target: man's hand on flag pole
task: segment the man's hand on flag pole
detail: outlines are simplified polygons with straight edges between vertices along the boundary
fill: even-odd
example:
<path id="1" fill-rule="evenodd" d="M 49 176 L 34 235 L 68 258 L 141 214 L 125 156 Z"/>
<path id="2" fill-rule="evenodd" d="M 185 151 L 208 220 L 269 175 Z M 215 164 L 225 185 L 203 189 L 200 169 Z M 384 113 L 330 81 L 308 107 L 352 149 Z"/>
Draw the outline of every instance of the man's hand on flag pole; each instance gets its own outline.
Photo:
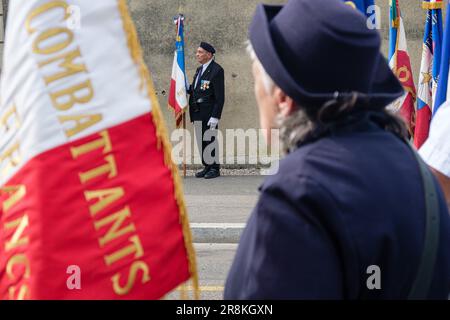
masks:
<path id="1" fill-rule="evenodd" d="M 211 116 L 210 120 L 209 120 L 207 125 L 211 127 L 209 128 L 214 130 L 217 126 L 219 122 L 219 119 L 212 117 Z"/>

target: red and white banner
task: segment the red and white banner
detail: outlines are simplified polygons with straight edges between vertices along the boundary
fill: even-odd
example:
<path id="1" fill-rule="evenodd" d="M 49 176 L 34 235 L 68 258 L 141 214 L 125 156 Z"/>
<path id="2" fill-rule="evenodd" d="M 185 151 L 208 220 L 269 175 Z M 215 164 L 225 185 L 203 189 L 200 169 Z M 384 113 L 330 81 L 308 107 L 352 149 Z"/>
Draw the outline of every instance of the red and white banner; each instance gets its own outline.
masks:
<path id="1" fill-rule="evenodd" d="M 129 15 L 125 0 L 90 1 L 86 0 L 15 0 L 10 2 L 1 87 L 0 130 L 0 299 L 158 299 L 192 277 L 196 283 L 195 257 L 177 169 L 170 159 L 170 146 L 149 73 L 145 66 L 134 26 Z M 73 12 L 77 12 L 80 20 L 73 22 Z"/>
<path id="2" fill-rule="evenodd" d="M 390 43 L 390 58 L 389 65 L 402 84 L 405 90 L 404 95 L 388 106 L 388 109 L 395 113 L 399 114 L 405 121 L 412 136 L 414 133 L 415 127 L 415 106 L 417 95 L 413 77 L 409 53 L 408 52 L 406 35 L 404 25 L 399 6 L 398 0 L 392 0 L 390 3 L 391 8 L 390 21 L 390 32 L 391 36 Z"/>

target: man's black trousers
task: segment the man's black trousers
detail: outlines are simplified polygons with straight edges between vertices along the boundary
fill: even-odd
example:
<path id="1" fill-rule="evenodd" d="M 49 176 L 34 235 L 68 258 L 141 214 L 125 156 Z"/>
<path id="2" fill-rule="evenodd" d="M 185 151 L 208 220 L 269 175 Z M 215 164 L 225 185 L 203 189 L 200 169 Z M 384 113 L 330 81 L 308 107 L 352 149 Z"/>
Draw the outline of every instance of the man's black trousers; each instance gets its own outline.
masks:
<path id="1" fill-rule="evenodd" d="M 219 147 L 217 139 L 218 127 L 216 129 L 212 129 L 207 125 L 208 121 L 195 121 L 194 124 L 196 138 L 199 151 L 201 150 L 201 155 L 202 163 L 206 168 L 220 170 L 219 151 Z"/>

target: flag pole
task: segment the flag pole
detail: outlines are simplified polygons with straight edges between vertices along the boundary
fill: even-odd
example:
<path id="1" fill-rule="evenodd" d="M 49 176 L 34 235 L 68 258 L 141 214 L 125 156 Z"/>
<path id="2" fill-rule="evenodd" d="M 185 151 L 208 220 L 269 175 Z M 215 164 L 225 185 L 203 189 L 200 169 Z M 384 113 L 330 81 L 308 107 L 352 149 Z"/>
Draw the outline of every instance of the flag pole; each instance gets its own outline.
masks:
<path id="1" fill-rule="evenodd" d="M 182 123 L 183 137 L 183 146 L 182 150 L 183 154 L 183 162 L 182 166 L 184 179 L 187 175 L 186 164 L 187 163 L 186 158 L 186 118 L 184 110 L 187 106 L 182 106 L 178 105 L 178 109 L 182 110 L 177 110 L 177 100 L 176 96 L 179 94 L 176 89 L 176 83 L 173 89 L 173 81 L 178 79 L 172 79 L 171 87 L 170 91 L 169 100 L 169 105 L 175 109 L 175 124 L 177 129 L 181 128 L 180 127 L 180 123 Z M 174 22 L 176 26 L 177 36 L 177 46 L 175 56 L 177 59 L 177 51 L 181 50 L 183 54 L 182 60 L 182 72 L 184 73 L 184 77 L 185 85 L 187 85 L 185 72 L 184 51 L 184 41 L 181 48 L 178 47 L 178 42 L 183 40 L 183 34 L 179 34 L 181 28 L 179 24 L 183 25 L 184 15 L 180 12 L 182 12 L 182 8 L 180 5 L 178 15 L 174 18 Z M 174 68 L 177 61 L 174 61 Z M 173 97 L 174 93 L 175 90 L 175 97 Z M 171 99 L 173 100 L 171 105 Z M 174 75 L 172 73 L 172 78 Z M 174 72 L 173 68 L 172 72 Z"/>
<path id="2" fill-rule="evenodd" d="M 186 164 L 186 114 L 184 111 L 182 115 L 183 129 L 183 171 L 184 177 L 185 179 L 187 175 Z"/>
<path id="3" fill-rule="evenodd" d="M 185 111 L 183 111 L 182 116 L 183 136 L 183 175 L 185 179 L 187 175 L 186 160 L 186 115 Z M 182 11 L 183 13 L 183 8 L 181 4 L 179 6 L 179 16 L 183 16 Z"/>
<path id="4" fill-rule="evenodd" d="M 184 110 L 182 113 L 182 119 L 183 139 L 183 175 L 185 179 L 187 175 L 186 164 L 186 116 Z M 183 9 L 181 4 L 180 3 L 178 12 L 179 12 L 178 16 L 181 17 L 183 17 L 182 10 Z"/>

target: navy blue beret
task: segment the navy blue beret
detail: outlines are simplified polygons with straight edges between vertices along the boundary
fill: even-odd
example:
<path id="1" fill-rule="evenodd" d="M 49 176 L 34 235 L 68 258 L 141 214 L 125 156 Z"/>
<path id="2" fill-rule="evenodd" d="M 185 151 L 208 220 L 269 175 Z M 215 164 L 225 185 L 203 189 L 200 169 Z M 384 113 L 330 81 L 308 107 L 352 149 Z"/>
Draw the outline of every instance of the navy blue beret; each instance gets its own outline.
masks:
<path id="1" fill-rule="evenodd" d="M 215 50 L 213 46 L 208 43 L 204 42 L 201 42 L 200 47 L 209 52 L 213 54 L 215 54 L 216 51 Z"/>

